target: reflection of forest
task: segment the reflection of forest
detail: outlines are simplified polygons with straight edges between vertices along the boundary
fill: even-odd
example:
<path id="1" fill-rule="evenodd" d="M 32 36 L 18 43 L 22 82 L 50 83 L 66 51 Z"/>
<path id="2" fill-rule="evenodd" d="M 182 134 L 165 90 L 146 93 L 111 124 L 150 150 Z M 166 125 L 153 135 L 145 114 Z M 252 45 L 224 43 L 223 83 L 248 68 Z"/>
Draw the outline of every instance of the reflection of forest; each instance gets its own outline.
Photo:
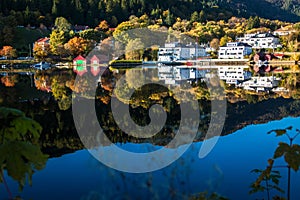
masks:
<path id="1" fill-rule="evenodd" d="M 43 152 L 50 155 L 51 157 L 60 155 L 80 149 L 84 148 L 77 134 L 74 124 L 71 109 L 65 110 L 60 110 L 55 100 L 51 99 L 46 105 L 43 101 L 34 101 L 19 103 L 14 106 L 24 111 L 27 115 L 32 117 L 42 125 L 43 129 L 39 142 Z M 271 99 L 251 104 L 244 102 L 240 102 L 233 104 L 228 103 L 227 117 L 222 135 L 229 134 L 250 124 L 257 124 L 279 119 L 289 116 L 300 116 L 300 101 L 288 99 L 279 98 L 277 99 Z M 106 134 L 111 141 L 117 143 L 133 142 L 136 143 L 149 142 L 156 145 L 166 145 L 173 137 L 175 133 L 174 130 L 179 125 L 180 115 L 180 109 L 175 107 L 168 115 L 167 125 L 163 128 L 161 132 L 151 138 L 145 139 L 134 138 L 123 133 L 115 124 L 109 105 L 104 104 L 98 100 L 97 106 L 102 113 L 98 113 L 99 121 Z M 141 107 L 135 108 L 131 108 L 133 120 L 140 124 L 148 123 L 149 118 L 147 114 L 147 109 Z M 202 112 L 207 114 L 202 117 L 198 131 L 205 133 L 208 127 L 209 119 L 209 106 L 202 106 Z M 200 141 L 204 135 L 198 135 L 195 141 Z M 209 104 L 204 101 L 198 105 Z"/>
<path id="2" fill-rule="evenodd" d="M 88 74 L 89 79 L 79 79 L 74 82 L 74 73 L 67 71 L 57 71 L 51 74 L 44 73 L 38 74 L 34 77 L 36 87 L 30 87 L 31 83 L 30 77 L 18 77 L 14 87 L 6 87 L 0 84 L 0 106 L 4 106 L 16 108 L 21 110 L 28 116 L 40 123 L 43 128 L 39 142 L 43 152 L 53 157 L 84 148 L 77 134 L 74 124 L 71 107 L 71 94 L 89 94 L 88 89 L 90 84 L 96 84 L 98 78 Z M 116 81 L 124 72 L 117 73 L 106 70 L 95 93 L 96 99 L 96 107 L 98 120 L 101 126 L 110 140 L 115 143 L 119 142 L 123 143 L 128 142 L 141 143 L 145 142 L 157 145 L 165 145 L 173 138 L 180 123 L 180 107 L 178 103 L 178 99 L 166 88 L 155 85 L 145 86 L 140 90 L 136 91 L 130 101 L 130 112 L 133 121 L 140 125 L 147 125 L 149 121 L 148 111 L 151 106 L 155 104 L 161 104 L 167 113 L 167 122 L 163 129 L 156 135 L 150 138 L 144 139 L 129 136 L 121 131 L 116 124 L 112 115 L 110 101 Z M 250 124 L 257 124 L 279 119 L 289 116 L 300 116 L 300 100 L 296 100 L 289 98 L 285 99 L 276 94 L 256 95 L 246 94 L 236 90 L 234 95 L 232 90 L 226 87 L 228 99 L 227 116 L 222 134 L 223 135 L 229 134 Z M 195 141 L 199 141 L 203 139 L 207 130 L 210 119 L 210 102 L 206 100 L 208 96 L 207 89 L 199 84 L 194 86 L 194 91 L 189 91 L 183 90 L 182 97 L 186 97 L 186 93 L 192 92 L 198 100 L 201 117 L 198 134 Z M 126 102 L 123 97 L 126 96 L 126 89 L 135 87 L 133 79 L 141 72 L 133 70 L 132 74 L 127 74 L 128 82 L 122 90 L 116 92 L 116 96 L 119 100 L 119 104 Z M 297 96 L 298 92 L 294 90 L 294 98 Z M 51 92 L 46 90 L 51 88 Z"/>

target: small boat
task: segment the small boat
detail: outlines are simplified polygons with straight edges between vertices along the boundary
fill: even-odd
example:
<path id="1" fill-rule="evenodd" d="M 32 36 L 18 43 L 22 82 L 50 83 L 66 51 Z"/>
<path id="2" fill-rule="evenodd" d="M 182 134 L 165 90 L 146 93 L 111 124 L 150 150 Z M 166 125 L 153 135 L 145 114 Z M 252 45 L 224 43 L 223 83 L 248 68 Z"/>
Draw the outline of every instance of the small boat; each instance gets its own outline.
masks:
<path id="1" fill-rule="evenodd" d="M 51 68 L 51 64 L 44 61 L 41 62 L 33 65 L 32 67 L 39 70 L 46 70 Z"/>

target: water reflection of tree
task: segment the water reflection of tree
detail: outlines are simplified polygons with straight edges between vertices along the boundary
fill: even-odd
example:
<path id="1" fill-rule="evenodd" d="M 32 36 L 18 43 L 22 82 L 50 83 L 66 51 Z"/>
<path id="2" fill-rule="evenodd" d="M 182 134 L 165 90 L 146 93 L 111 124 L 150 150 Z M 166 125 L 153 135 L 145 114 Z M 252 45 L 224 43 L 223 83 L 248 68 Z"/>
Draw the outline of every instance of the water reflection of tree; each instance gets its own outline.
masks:
<path id="1" fill-rule="evenodd" d="M 2 84 L 3 84 L 7 87 L 14 87 L 18 80 L 18 75 L 14 74 L 12 75 L 8 75 L 1 77 L 1 80 Z"/>
<path id="2" fill-rule="evenodd" d="M 37 170 L 43 169 L 46 163 L 48 156 L 42 153 L 38 142 L 42 128 L 37 122 L 31 119 L 26 117 L 24 113 L 18 110 L 2 107 L 0 109 L 0 118 L 1 122 L 0 129 L 0 169 L 1 173 L 0 178 L 0 182 L 4 183 L 9 194 L 11 199 L 12 196 L 2 171 L 7 171 L 8 175 L 18 182 L 21 190 L 26 183 L 27 179 L 31 185 L 31 180 L 33 173 Z"/>
<path id="3" fill-rule="evenodd" d="M 40 72 L 35 75 L 35 84 L 37 88 L 38 89 L 44 91 L 50 92 L 51 91 L 53 96 L 58 103 L 59 108 L 62 110 L 66 110 L 70 108 L 71 104 L 71 96 L 73 87 L 74 79 L 72 72 L 64 71 L 58 72 L 60 71 L 53 71 L 51 74 L 45 73 Z"/>

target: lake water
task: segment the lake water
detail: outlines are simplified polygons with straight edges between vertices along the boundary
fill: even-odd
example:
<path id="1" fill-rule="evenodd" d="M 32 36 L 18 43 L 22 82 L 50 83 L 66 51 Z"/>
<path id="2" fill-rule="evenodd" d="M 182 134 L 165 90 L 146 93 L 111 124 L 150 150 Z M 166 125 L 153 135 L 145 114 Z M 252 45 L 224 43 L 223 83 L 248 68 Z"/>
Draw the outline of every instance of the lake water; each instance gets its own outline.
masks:
<path id="1" fill-rule="evenodd" d="M 26 183 L 23 190 L 19 190 L 17 181 L 13 180 L 4 169 L 5 179 L 13 197 L 19 196 L 23 199 L 43 200 L 64 199 L 84 200 L 93 199 L 188 199 L 192 196 L 202 192 L 215 193 L 232 200 L 249 199 L 267 199 L 267 192 L 249 195 L 250 185 L 259 175 L 249 172 L 254 169 L 265 169 L 267 165 L 267 160 L 272 157 L 279 142 L 288 142 L 286 136 L 277 137 L 273 134 L 267 134 L 268 131 L 293 126 L 293 130 L 300 129 L 299 100 L 277 98 L 251 103 L 244 102 L 228 103 L 227 117 L 225 123 L 225 130 L 210 153 L 205 158 L 199 158 L 198 154 L 203 142 L 200 138 L 195 140 L 184 154 L 172 164 L 162 169 L 147 173 L 129 173 L 117 171 L 102 164 L 91 155 L 87 149 L 82 148 L 72 121 L 71 108 L 64 104 L 58 106 L 50 93 L 32 88 L 32 79 L 19 81 L 13 88 L 2 88 L 2 105 L 18 108 L 39 122 L 43 127 L 40 145 L 42 151 L 50 156 L 44 168 L 35 172 L 32 177 L 32 186 Z M 163 148 L 164 141 L 158 137 L 151 142 L 144 140 L 135 141 L 129 138 L 111 136 L 119 147 L 125 150 L 133 152 L 148 152 Z M 291 199 L 296 200 L 300 198 L 300 173 L 291 172 Z M 287 184 L 287 168 L 276 168 L 282 175 L 279 185 L 286 192 Z M 4 184 L 0 182 L 0 200 L 10 198 Z M 100 108 L 101 112 L 100 116 L 109 116 L 110 111 L 105 103 L 101 103 Z M 277 159 L 274 165 L 279 166 L 285 165 L 283 159 Z M 28 85 L 21 88 L 31 93 L 15 92 L 21 85 Z M 61 72 L 58 77 L 65 81 L 67 75 Z M 33 99 L 35 95 L 39 100 L 24 101 L 24 97 Z M 204 126 L 207 122 L 204 116 L 199 123 Z M 295 139 L 294 143 L 300 144 L 300 136 Z M 271 197 L 280 193 L 271 190 Z M 10 98 L 21 100 L 14 104 Z M 107 82 L 103 87 L 108 91 L 109 84 Z M 140 115 L 136 118 L 148 119 Z M 101 96 L 103 102 L 106 96 Z M 286 193 L 280 195 L 286 198 Z M 108 151 L 111 146 L 106 146 Z M 166 158 L 171 155 L 165 154 Z M 173 122 L 177 120 L 174 116 Z M 201 110 L 205 112 L 205 107 Z"/>

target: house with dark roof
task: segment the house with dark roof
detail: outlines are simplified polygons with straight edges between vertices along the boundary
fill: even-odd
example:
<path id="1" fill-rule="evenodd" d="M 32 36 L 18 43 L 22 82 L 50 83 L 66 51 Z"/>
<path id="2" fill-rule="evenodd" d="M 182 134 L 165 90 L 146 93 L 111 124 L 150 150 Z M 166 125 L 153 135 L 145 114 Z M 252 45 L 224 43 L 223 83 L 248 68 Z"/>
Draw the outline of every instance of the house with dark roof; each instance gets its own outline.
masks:
<path id="1" fill-rule="evenodd" d="M 220 48 L 218 52 L 218 58 L 221 59 L 245 59 L 243 58 L 247 55 L 250 55 L 252 52 L 252 47 L 249 45 L 245 43 L 237 42 L 230 42 L 226 44 L 226 46 Z"/>
<path id="2" fill-rule="evenodd" d="M 245 34 L 244 37 L 237 38 L 237 42 L 240 42 L 248 44 L 248 45 L 252 46 L 253 49 L 274 49 L 282 46 L 278 37 L 270 33 L 259 33 L 255 34 Z"/>

